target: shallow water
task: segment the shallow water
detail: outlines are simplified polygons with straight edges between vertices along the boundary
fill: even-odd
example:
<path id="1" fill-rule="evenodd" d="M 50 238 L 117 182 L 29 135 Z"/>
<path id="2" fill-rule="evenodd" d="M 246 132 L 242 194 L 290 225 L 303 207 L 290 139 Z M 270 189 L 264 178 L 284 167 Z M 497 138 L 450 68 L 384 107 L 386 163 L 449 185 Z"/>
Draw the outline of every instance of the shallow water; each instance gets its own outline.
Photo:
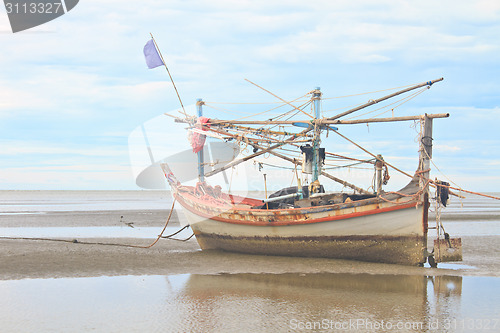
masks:
<path id="1" fill-rule="evenodd" d="M 35 279 L 0 281 L 0 327 L 2 332 L 85 332 L 89 331 L 108 332 L 236 332 L 281 332 L 354 331 L 377 332 L 401 331 L 416 332 L 500 332 L 500 278 L 471 276 L 433 276 L 312 273 L 302 274 L 282 274 L 246 274 L 146 276 L 124 276 L 81 278 Z M 19 226 L 9 228 L 0 226 L 0 235 L 24 237 L 104 238 L 109 237 L 155 238 L 162 229 L 157 227 L 100 226 L 84 227 L 22 227 L 23 216 L 44 216 L 49 218 L 58 212 L 110 211 L 118 224 L 122 210 L 170 209 L 171 197 L 167 192 L 112 192 L 102 191 L 83 192 L 61 191 L 0 191 L 0 215 L 19 218 Z M 500 202 L 480 197 L 471 197 L 461 201 L 455 198 L 443 212 L 443 222 L 447 232 L 454 237 L 500 235 Z M 439 268 L 457 270 L 480 270 L 460 263 L 442 263 Z M 497 250 L 488 244 L 485 253 Z M 165 233 L 176 231 L 179 227 L 169 227 Z M 85 222 L 90 218 L 84 214 L 78 217 Z M 268 260 L 262 256 L 260 264 L 265 265 Z M 475 259 L 474 265 L 481 262 L 481 257 Z M 287 258 L 291 266 L 295 258 Z M 225 254 L 219 253 L 221 260 L 225 259 Z M 191 235 L 189 231 L 179 237 Z"/>
<path id="2" fill-rule="evenodd" d="M 0 281 L 0 319 L 2 331 L 17 332 L 49 331 L 54 332 L 82 332 L 87 331 L 110 332 L 233 332 L 237 331 L 276 332 L 305 331 L 376 331 L 443 332 L 500 331 L 499 296 L 490 291 L 500 289 L 500 279 L 486 277 L 377 275 L 361 274 L 243 274 L 197 275 L 186 274 L 170 276 L 131 276 L 61 279 L 39 279 L 12 281 Z"/>
<path id="3" fill-rule="evenodd" d="M 54 238 L 129 238 L 156 238 L 161 231 L 162 227 L 132 227 L 124 226 L 110 227 L 99 226 L 95 227 L 18 227 L 0 228 L 0 235 L 6 237 L 31 237 Z M 454 237 L 500 235 L 500 221 L 490 221 L 486 222 L 475 222 L 472 229 L 470 222 L 455 222 L 446 224 L 446 231 Z M 173 233 L 181 228 L 177 226 L 175 227 L 167 227 L 164 233 L 165 235 Z M 184 231 L 180 234 L 180 238 L 187 237 L 192 233 L 189 229 Z M 429 234 L 432 236 L 436 233 L 430 230 Z"/>
<path id="4" fill-rule="evenodd" d="M 152 239 L 157 238 L 163 227 L 130 227 L 124 226 L 122 227 L 22 227 L 0 228 L 0 236 L 5 237 L 60 238 L 147 238 Z M 181 227 L 167 227 L 163 235 L 168 235 L 178 231 Z M 188 237 L 193 233 L 188 229 L 177 234 L 179 238 Z"/>
<path id="5" fill-rule="evenodd" d="M 45 214 L 49 212 L 88 211 L 104 211 L 169 209 L 172 201 L 171 194 L 167 191 L 0 191 L 0 215 L 27 214 Z"/>

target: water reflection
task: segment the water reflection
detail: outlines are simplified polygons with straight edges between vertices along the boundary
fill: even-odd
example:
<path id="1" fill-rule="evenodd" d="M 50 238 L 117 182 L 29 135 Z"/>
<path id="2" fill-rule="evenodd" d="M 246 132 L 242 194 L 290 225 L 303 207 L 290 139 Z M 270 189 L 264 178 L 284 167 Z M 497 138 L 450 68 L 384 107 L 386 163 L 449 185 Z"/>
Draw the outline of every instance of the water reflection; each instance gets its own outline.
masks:
<path id="1" fill-rule="evenodd" d="M 432 321 L 443 314 L 457 313 L 460 309 L 462 277 L 450 276 L 438 276 L 434 277 L 418 276 L 353 274 L 318 274 L 235 274 L 209 275 L 192 275 L 188 280 L 185 287 L 178 296 L 184 301 L 178 309 L 179 321 L 187 331 L 200 331 L 214 327 L 214 331 L 227 330 L 236 330 L 241 327 L 250 327 L 260 331 L 292 331 L 296 329 L 351 329 L 371 331 L 383 323 L 387 325 L 411 325 L 403 329 L 418 331 L 432 326 Z"/>
<path id="2" fill-rule="evenodd" d="M 106 332 L 137 331 L 187 332 L 221 332 L 256 331 L 260 332 L 327 331 L 380 331 L 439 332 L 473 331 L 481 325 L 489 327 L 490 331 L 498 331 L 498 318 L 500 279 L 491 277 L 432 276 L 349 274 L 291 274 L 246 274 L 147 276 L 130 276 L 60 279 L 40 279 L 9 281 L 0 281 L 0 319 L 3 331 L 27 332 L 38 331 L 62 331 L 84 332 L 90 330 Z"/>

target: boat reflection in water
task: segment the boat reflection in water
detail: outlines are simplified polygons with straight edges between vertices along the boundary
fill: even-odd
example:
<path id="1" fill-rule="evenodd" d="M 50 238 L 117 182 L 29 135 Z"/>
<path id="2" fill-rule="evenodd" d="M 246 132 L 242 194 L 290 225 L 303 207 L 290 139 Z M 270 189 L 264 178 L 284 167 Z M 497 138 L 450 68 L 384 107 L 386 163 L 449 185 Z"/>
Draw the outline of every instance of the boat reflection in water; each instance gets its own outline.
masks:
<path id="1" fill-rule="evenodd" d="M 289 331 L 305 329 L 325 330 L 336 329 L 369 331 L 399 327 L 411 331 L 419 331 L 438 328 L 444 329 L 450 318 L 460 312 L 462 285 L 462 276 L 437 276 L 433 277 L 408 275 L 334 274 L 325 273 L 307 274 L 287 273 L 285 274 L 233 274 L 211 275 L 191 275 L 176 297 L 176 326 L 188 331 L 201 331 L 205 330 L 224 331 L 238 330 L 244 327 L 259 331 Z"/>

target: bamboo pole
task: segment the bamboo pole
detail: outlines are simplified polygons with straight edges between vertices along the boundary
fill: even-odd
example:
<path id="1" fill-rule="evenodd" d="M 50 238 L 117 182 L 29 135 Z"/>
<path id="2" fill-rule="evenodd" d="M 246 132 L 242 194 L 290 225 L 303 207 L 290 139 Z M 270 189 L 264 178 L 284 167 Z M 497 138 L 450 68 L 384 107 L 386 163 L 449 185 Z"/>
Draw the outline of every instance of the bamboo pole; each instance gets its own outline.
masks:
<path id="1" fill-rule="evenodd" d="M 399 117 L 377 118 L 366 119 L 352 120 L 323 120 L 322 123 L 325 124 L 358 124 L 365 123 L 388 122 L 396 122 L 403 121 L 420 120 L 424 117 L 421 115 L 419 116 L 405 116 Z M 439 118 L 446 118 L 450 116 L 450 113 L 443 113 L 439 114 L 429 114 L 425 115 L 430 119 Z"/>
<path id="2" fill-rule="evenodd" d="M 291 120 L 285 121 L 277 121 L 265 120 L 261 121 L 253 120 L 223 120 L 213 119 L 215 120 L 211 120 L 210 124 L 218 125 L 219 124 L 223 125 L 228 124 L 238 124 L 245 125 L 243 124 L 265 125 L 291 125 L 295 123 L 305 123 L 312 124 L 313 120 L 303 121 L 289 121 Z"/>
<path id="3" fill-rule="evenodd" d="M 209 177 L 237 165 L 253 158 L 259 156 L 268 152 L 273 149 L 277 148 L 285 144 L 286 143 L 279 143 L 268 148 L 242 158 L 234 161 L 218 169 L 213 170 L 205 174 L 205 177 Z"/>
<path id="4" fill-rule="evenodd" d="M 362 194 L 371 194 L 371 193 L 367 191 L 352 184 L 338 178 L 323 171 L 320 174 L 334 181 L 343 185 L 351 188 Z"/>
<path id="5" fill-rule="evenodd" d="M 363 194 L 372 194 L 367 191 L 354 185 L 329 174 L 323 171 L 320 174 L 343 185 L 351 188 Z M 301 162 L 281 154 L 274 151 L 269 151 L 269 153 L 275 156 L 297 165 L 301 165 Z M 255 144 L 253 145 L 259 149 L 263 148 Z"/>
<path id="6" fill-rule="evenodd" d="M 443 78 L 440 78 L 435 80 L 429 81 L 415 85 L 411 87 L 404 89 L 394 93 L 375 100 L 371 100 L 366 103 L 362 105 L 349 110 L 332 117 L 326 119 L 330 120 L 334 120 L 349 114 L 380 102 L 396 96 L 410 91 L 424 86 L 430 86 L 435 83 L 443 80 Z"/>
<path id="7" fill-rule="evenodd" d="M 405 121 L 418 120 L 422 119 L 423 115 L 419 115 L 415 116 L 406 116 L 398 117 L 378 118 L 365 119 L 353 120 L 330 120 L 330 118 L 322 119 L 318 119 L 317 122 L 321 124 L 357 124 L 364 123 L 387 122 L 394 122 Z M 316 120 L 297 120 L 293 121 L 289 120 L 285 121 L 272 121 L 268 120 L 262 121 L 254 121 L 250 120 L 246 121 L 230 120 L 214 120 L 209 121 L 211 125 L 239 124 L 244 125 L 244 124 L 263 125 L 292 125 L 298 123 L 304 123 L 309 124 L 313 126 Z M 442 113 L 438 114 L 427 114 L 427 117 L 432 119 L 437 118 L 445 118 L 449 117 L 449 113 Z"/>
<path id="8" fill-rule="evenodd" d="M 242 159 L 233 162 L 225 166 L 205 174 L 206 177 L 208 177 L 225 170 L 226 169 L 260 155 L 266 153 L 266 152 L 280 158 L 292 163 L 295 165 L 300 165 L 301 163 L 296 160 L 276 152 L 272 150 L 274 146 L 267 148 L 267 149 L 263 147 L 252 141 L 252 139 L 248 138 L 252 143 L 255 148 L 261 149 L 261 151 L 248 156 Z M 372 194 L 367 191 L 354 185 L 322 171 L 320 174 L 343 185 L 351 188 L 360 193 L 365 194 Z M 221 134 L 232 135 L 224 131 L 217 131 Z M 306 130 L 304 131 L 310 131 Z"/>
<path id="9" fill-rule="evenodd" d="M 312 118 L 314 118 L 313 117 L 289 102 L 283 99 L 271 92 L 253 82 L 247 79 L 244 79 L 248 82 L 252 84 L 265 91 L 273 96 L 277 98 L 281 101 L 292 107 L 297 110 Z"/>
<path id="10" fill-rule="evenodd" d="M 265 199 L 268 199 L 267 184 L 267 180 L 266 176 L 268 175 L 264 174 L 263 175 L 264 179 L 265 191 Z M 268 203 L 266 201 L 266 209 L 269 209 Z"/>
<path id="11" fill-rule="evenodd" d="M 347 187 L 349 187 L 362 194 L 371 194 L 371 193 L 348 182 L 340 179 L 323 171 L 320 174 L 330 179 Z M 299 165 L 302 163 L 296 160 L 283 155 L 273 151 L 269 153 L 277 157 L 279 157 L 289 162 Z"/>
<path id="12" fill-rule="evenodd" d="M 214 170 L 204 175 L 207 177 L 214 175 L 227 169 L 253 158 L 272 151 L 272 150 L 280 147 L 286 144 L 291 140 L 293 140 L 298 136 L 293 135 L 282 142 L 269 147 L 265 149 L 261 147 L 258 149 L 264 149 L 251 155 L 245 157 L 241 159 L 233 161 L 225 166 L 215 170 Z M 303 130 L 300 134 L 305 134 L 312 130 L 311 128 Z M 223 132 L 232 137 L 236 137 L 230 133 L 223 131 L 219 129 L 219 133 Z M 254 146 L 259 147 L 254 142 L 253 144 Z M 251 138 L 247 138 L 250 140 L 251 142 Z"/>
<path id="13" fill-rule="evenodd" d="M 255 132 L 251 134 L 262 135 L 268 134 L 273 135 L 287 135 L 294 134 L 297 136 L 305 137 L 308 135 L 306 134 L 302 134 L 290 132 L 280 131 L 276 131 L 260 128 L 256 128 L 243 126 L 235 125 L 230 125 L 227 127 L 229 127 L 234 130 L 248 131 Z"/>

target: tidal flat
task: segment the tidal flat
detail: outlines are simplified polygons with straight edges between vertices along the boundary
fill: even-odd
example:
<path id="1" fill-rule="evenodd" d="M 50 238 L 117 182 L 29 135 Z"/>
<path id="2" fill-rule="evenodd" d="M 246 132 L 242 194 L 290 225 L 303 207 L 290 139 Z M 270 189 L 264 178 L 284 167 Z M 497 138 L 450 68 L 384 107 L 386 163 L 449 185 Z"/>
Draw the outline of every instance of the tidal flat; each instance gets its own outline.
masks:
<path id="1" fill-rule="evenodd" d="M 200 250 L 194 237 L 185 242 L 163 239 L 149 249 L 127 247 L 115 245 L 149 245 L 163 228 L 170 204 L 168 195 L 163 192 L 134 191 L 126 192 L 85 192 L 1 191 L 0 237 L 0 323 L 3 331 L 12 332 L 48 331 L 52 332 L 75 331 L 121 332 L 148 331 L 177 332 L 232 332 L 236 330 L 265 332 L 324 331 L 380 331 L 443 332 L 498 331 L 500 327 L 500 255 L 496 248 L 500 242 L 499 203 L 481 199 L 465 199 L 463 211 L 460 203 L 449 205 L 450 216 L 442 221 L 452 237 L 462 237 L 463 262 L 440 264 L 438 269 L 329 259 L 262 256 Z M 179 229 L 179 214 L 175 211 L 167 232 Z M 189 238 L 190 230 L 179 233 L 178 238 Z"/>

